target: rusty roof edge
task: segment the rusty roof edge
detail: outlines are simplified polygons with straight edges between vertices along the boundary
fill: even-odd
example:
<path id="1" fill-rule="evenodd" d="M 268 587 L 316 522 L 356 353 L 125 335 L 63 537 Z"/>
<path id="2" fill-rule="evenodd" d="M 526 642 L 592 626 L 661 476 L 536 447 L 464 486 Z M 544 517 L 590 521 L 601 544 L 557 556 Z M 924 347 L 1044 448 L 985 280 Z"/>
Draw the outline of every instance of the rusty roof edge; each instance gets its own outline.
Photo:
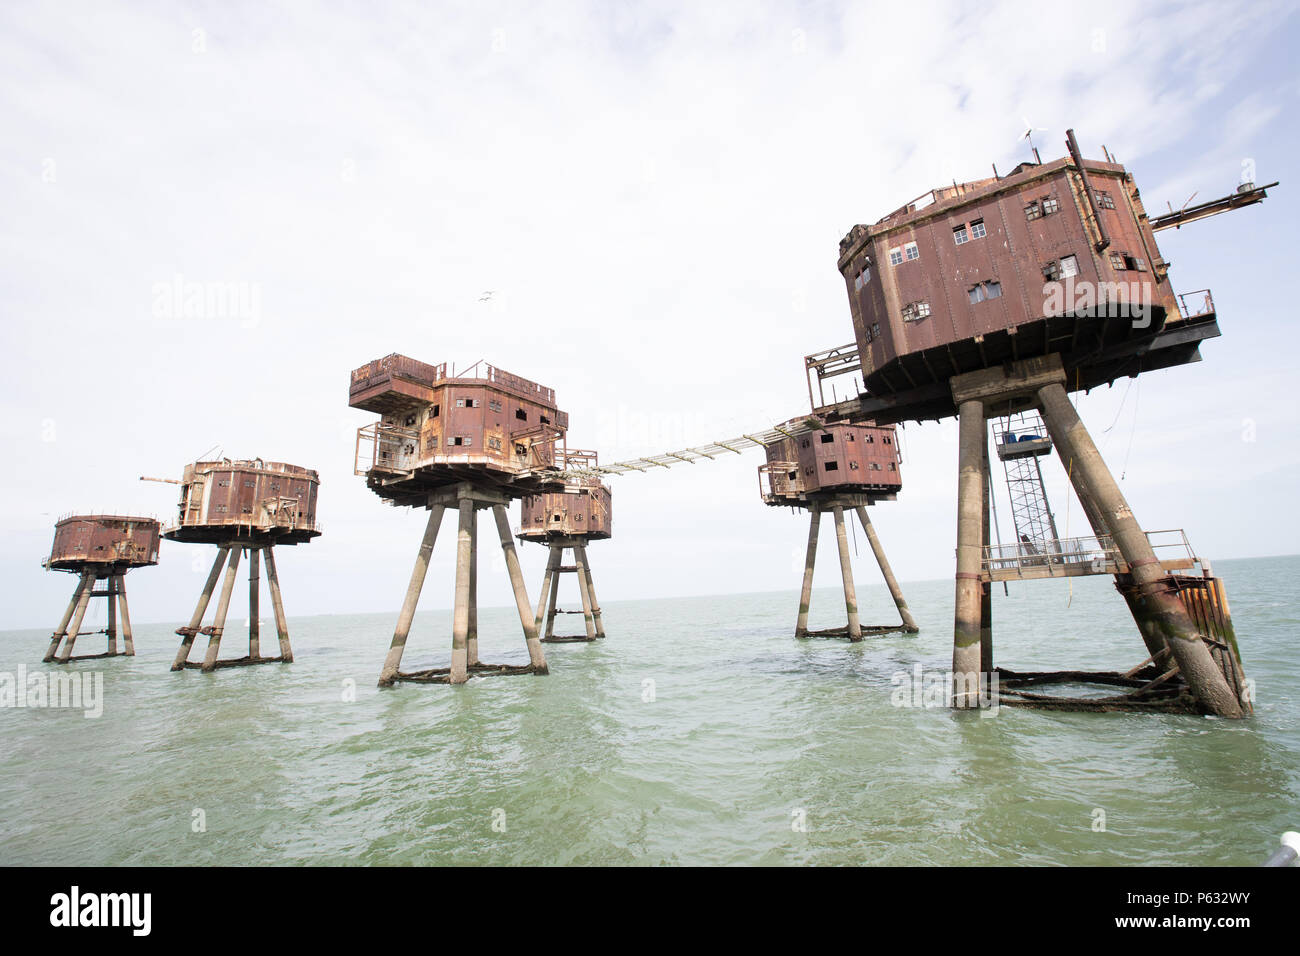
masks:
<path id="1" fill-rule="evenodd" d="M 918 223 L 948 213 L 951 209 L 996 196 L 1057 173 L 1062 169 L 1076 167 L 1069 155 L 1045 163 L 1032 165 L 1018 173 L 1010 173 L 995 180 L 977 180 L 956 184 L 960 188 L 977 183 L 987 183 L 981 187 L 974 187 L 960 195 L 937 201 L 925 207 L 899 217 L 899 213 L 907 208 L 906 204 L 873 224 L 855 224 L 843 238 L 848 239 L 856 234 L 857 238 L 839 258 L 837 266 L 840 271 L 871 241 L 914 226 Z M 1122 164 L 1084 158 L 1084 165 L 1089 171 L 1128 174 Z M 949 187 L 939 186 L 922 195 L 926 195 Z"/>

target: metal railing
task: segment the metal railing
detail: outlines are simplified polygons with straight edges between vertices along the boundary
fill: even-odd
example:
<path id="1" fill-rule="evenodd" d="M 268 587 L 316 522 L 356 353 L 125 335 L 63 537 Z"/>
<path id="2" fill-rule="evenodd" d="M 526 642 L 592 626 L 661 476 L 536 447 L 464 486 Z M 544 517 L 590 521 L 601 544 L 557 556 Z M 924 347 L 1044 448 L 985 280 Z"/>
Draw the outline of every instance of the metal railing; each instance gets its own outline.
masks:
<path id="1" fill-rule="evenodd" d="M 1048 574 L 1098 574 L 1113 573 L 1124 566 L 1123 557 L 1110 535 L 1077 537 L 1046 542 L 1023 541 L 1006 544 L 985 546 L 984 551 L 984 571 L 991 574 L 1032 571 Z M 1161 561 L 1197 563 L 1197 558 L 1182 528 L 1147 532 L 1146 536 L 1157 556 Z"/>
<path id="2" fill-rule="evenodd" d="M 396 473 L 410 472 L 418 455 L 419 434 L 416 430 L 387 425 L 380 421 L 358 428 L 354 465 L 354 474 L 364 476 L 375 470 Z"/>
<path id="3" fill-rule="evenodd" d="M 1177 299 L 1180 313 L 1184 319 L 1188 319 L 1216 312 L 1210 289 L 1204 289 L 1177 295 Z"/>

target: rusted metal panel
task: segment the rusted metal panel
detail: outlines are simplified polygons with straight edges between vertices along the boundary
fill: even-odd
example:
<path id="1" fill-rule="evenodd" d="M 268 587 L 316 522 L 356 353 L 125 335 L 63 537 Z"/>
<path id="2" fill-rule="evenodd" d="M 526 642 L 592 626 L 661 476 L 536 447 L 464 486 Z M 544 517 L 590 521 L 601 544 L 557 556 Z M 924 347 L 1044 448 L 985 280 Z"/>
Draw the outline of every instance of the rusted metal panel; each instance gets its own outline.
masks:
<path id="1" fill-rule="evenodd" d="M 600 540 L 612 537 L 612 496 L 610 488 L 594 477 L 568 480 L 563 489 L 524 496 L 521 501 L 521 523 L 518 535 L 521 539 L 541 542 L 562 539 Z M 598 464 L 598 455 L 595 451 L 563 449 L 558 451 L 555 461 L 559 470 L 594 469 Z"/>
<path id="2" fill-rule="evenodd" d="M 446 363 L 431 366 L 397 354 L 365 364 L 351 373 L 350 405 L 381 413 L 380 420 L 358 430 L 356 471 L 378 495 L 397 504 L 425 504 L 430 491 L 468 481 L 498 486 L 514 497 L 563 486 L 563 480 L 546 472 L 554 470 L 556 445 L 564 440 L 569 416 L 555 407 L 554 390 L 482 362 L 448 374 Z"/>
<path id="3" fill-rule="evenodd" d="M 869 501 L 893 499 L 902 487 L 901 464 L 894 427 L 857 424 L 831 424 L 825 428 L 774 443 L 767 447 L 767 463 L 759 468 L 761 494 L 766 504 L 804 506 L 820 497 L 849 494 L 862 496 Z"/>
<path id="4" fill-rule="evenodd" d="M 223 459 L 219 461 L 200 461 L 185 466 L 176 521 L 164 531 L 164 537 L 182 542 L 223 543 L 244 539 L 257 543 L 296 544 L 308 541 L 321 533 L 316 521 L 319 476 L 316 471 L 295 465 L 258 459 L 237 461 Z"/>
<path id="5" fill-rule="evenodd" d="M 1010 174 L 935 191 L 870 226 L 858 225 L 842 241 L 839 268 L 846 281 L 866 392 L 873 397 L 901 396 L 919 391 L 961 373 L 1035 355 L 1061 352 L 1073 387 L 1090 387 L 1131 371 L 1131 357 L 1144 353 L 1158 334 L 1181 321 L 1167 271 L 1131 176 L 1120 164 L 1087 160 L 1085 166 L 1093 191 L 1086 190 L 1081 170 L 1070 157 L 1042 164 L 1023 164 Z M 1165 365 L 1195 359 L 1195 343 L 1163 358 Z M 942 395 L 925 412 L 953 414 Z M 906 409 L 888 420 L 904 420 Z"/>
<path id="6" fill-rule="evenodd" d="M 43 563 L 49 570 L 80 571 L 92 566 L 101 571 L 101 575 L 121 573 L 128 569 L 158 564 L 161 524 L 154 518 L 113 515 L 79 515 L 65 517 L 57 522 L 51 553 Z"/>

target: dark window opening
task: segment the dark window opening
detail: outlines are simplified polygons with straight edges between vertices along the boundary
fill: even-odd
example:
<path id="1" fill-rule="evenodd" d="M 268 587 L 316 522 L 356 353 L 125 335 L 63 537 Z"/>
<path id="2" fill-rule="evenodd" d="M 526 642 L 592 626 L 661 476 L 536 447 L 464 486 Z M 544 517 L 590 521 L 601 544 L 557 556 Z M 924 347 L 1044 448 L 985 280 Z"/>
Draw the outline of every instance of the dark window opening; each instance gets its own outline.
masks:
<path id="1" fill-rule="evenodd" d="M 834 461 L 829 461 L 824 463 L 825 470 L 829 472 L 830 471 L 838 471 L 838 463 Z"/>
<path id="2" fill-rule="evenodd" d="M 440 405 L 434 404 L 432 407 L 431 417 L 435 418 L 439 416 L 440 410 Z"/>
<path id="3" fill-rule="evenodd" d="M 551 423 L 549 418 L 542 414 L 539 418 L 540 423 L 545 425 Z"/>
<path id="4" fill-rule="evenodd" d="M 823 433 L 820 437 L 821 443 L 829 443 L 833 442 L 834 438 L 833 434 L 827 433 Z"/>
<path id="5" fill-rule="evenodd" d="M 515 417 L 519 420 L 527 421 L 527 415 L 524 409 L 518 409 L 515 413 Z"/>
<path id="6" fill-rule="evenodd" d="M 412 413 L 407 415 L 404 421 L 404 426 L 415 426 L 417 417 L 415 413 Z"/>

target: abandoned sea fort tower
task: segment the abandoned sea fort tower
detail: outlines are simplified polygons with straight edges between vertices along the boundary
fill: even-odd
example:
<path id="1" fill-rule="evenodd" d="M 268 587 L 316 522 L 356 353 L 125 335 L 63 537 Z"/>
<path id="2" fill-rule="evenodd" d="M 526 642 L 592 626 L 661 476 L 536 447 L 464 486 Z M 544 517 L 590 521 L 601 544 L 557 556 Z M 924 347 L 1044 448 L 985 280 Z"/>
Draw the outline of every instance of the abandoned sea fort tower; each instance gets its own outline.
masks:
<path id="1" fill-rule="evenodd" d="M 767 462 L 758 468 L 761 499 L 769 506 L 788 506 L 809 511 L 810 526 L 795 637 L 847 637 L 852 641 L 861 641 L 864 635 L 902 631 L 913 633 L 918 630 L 866 509 L 879 501 L 894 501 L 902 485 L 901 464 L 894 426 L 834 424 L 817 431 L 794 433 L 795 420 L 776 429 L 793 433 L 765 447 Z M 861 625 L 843 513 L 848 510 L 856 511 L 902 621 L 901 625 Z M 847 626 L 815 631 L 807 629 L 821 516 L 828 511 L 833 515 L 847 618 Z"/>
<path id="2" fill-rule="evenodd" d="M 351 407 L 378 413 L 381 419 L 358 430 L 355 470 L 374 493 L 391 504 L 428 509 L 429 516 L 379 684 L 387 687 L 396 682 L 463 683 L 470 674 L 547 674 L 547 666 L 505 510 L 513 499 L 565 489 L 556 467 L 557 446 L 568 430 L 568 414 L 556 408 L 554 390 L 479 361 L 461 372 L 393 353 L 353 370 L 348 393 Z M 477 608 L 477 511 L 492 510 L 514 593 L 530 661 L 522 666 L 484 664 L 478 659 Z M 448 508 L 455 508 L 459 516 L 451 667 L 401 671 L 402 657 L 443 515 Z"/>
<path id="3" fill-rule="evenodd" d="M 125 575 L 129 570 L 158 564 L 160 537 L 160 523 L 152 518 L 112 515 L 72 515 L 57 521 L 51 553 L 42 564 L 48 569 L 78 574 L 78 584 L 53 635 L 43 661 L 65 663 L 74 660 L 134 655 L 135 651 L 125 587 Z M 106 648 L 104 653 L 72 657 L 92 597 L 107 597 Z M 117 648 L 119 614 L 124 647 L 120 655 Z M 104 590 L 96 592 L 95 587 L 99 580 L 107 582 Z"/>
<path id="4" fill-rule="evenodd" d="M 218 668 L 294 661 L 274 553 L 275 546 L 304 544 L 321 534 L 315 518 L 319 477 L 314 470 L 281 462 L 224 459 L 187 464 L 179 483 L 181 492 L 176 521 L 164 531 L 164 538 L 180 542 L 216 545 L 218 551 L 189 623 L 176 631 L 183 639 L 172 666 L 173 672 L 195 667 L 209 673 Z M 218 656 L 241 557 L 248 554 L 249 580 L 249 650 L 246 656 L 221 661 Z M 276 656 L 262 656 L 260 640 L 260 564 L 264 556 L 280 651 Z M 194 641 L 200 633 L 210 638 L 202 663 L 188 661 Z M 224 567 L 225 573 L 212 625 L 201 625 Z"/>
<path id="5" fill-rule="evenodd" d="M 570 643 L 592 641 L 605 638 L 603 618 L 596 595 L 587 548 L 590 541 L 610 539 L 612 532 L 612 496 L 610 488 L 589 472 L 598 466 L 598 453 L 588 450 L 571 450 L 566 447 L 557 452 L 556 466 L 568 474 L 563 490 L 527 495 L 521 500 L 521 524 L 518 536 L 521 541 L 532 541 L 550 548 L 534 621 L 544 643 Z M 557 614 L 566 613 L 557 607 L 560 579 L 564 573 L 573 573 L 577 579 L 585 627 L 585 635 L 556 635 L 553 631 Z M 566 549 L 573 554 L 574 563 L 566 566 L 562 560 Z"/>
<path id="6" fill-rule="evenodd" d="M 1105 707 L 1186 708 L 1235 718 L 1250 713 L 1249 695 L 1220 583 L 1205 566 L 1200 577 L 1173 573 L 1182 563 L 1161 562 L 1067 395 L 1148 371 L 1199 361 L 1199 343 L 1220 333 L 1209 291 L 1175 296 L 1149 218 L 1131 174 L 1120 163 L 1082 159 L 1071 130 L 1064 158 L 1019 166 L 1006 175 L 939 188 L 870 225 L 856 225 L 841 243 L 838 265 L 849 296 L 863 389 L 859 397 L 817 409 L 825 420 L 896 422 L 959 417 L 959 493 L 953 665 L 956 707 L 976 704 L 961 689 L 994 672 L 990 583 L 998 579 L 1090 573 L 1112 573 L 1150 654 L 1129 673 L 1093 675 L 1128 692 L 1105 700 Z M 987 421 L 1028 411 L 1041 414 L 1044 434 L 1061 458 L 1094 533 L 1092 541 L 1057 542 L 1053 553 L 993 554 L 990 543 Z M 1252 204 L 1265 194 L 1250 183 L 1212 211 Z"/>

